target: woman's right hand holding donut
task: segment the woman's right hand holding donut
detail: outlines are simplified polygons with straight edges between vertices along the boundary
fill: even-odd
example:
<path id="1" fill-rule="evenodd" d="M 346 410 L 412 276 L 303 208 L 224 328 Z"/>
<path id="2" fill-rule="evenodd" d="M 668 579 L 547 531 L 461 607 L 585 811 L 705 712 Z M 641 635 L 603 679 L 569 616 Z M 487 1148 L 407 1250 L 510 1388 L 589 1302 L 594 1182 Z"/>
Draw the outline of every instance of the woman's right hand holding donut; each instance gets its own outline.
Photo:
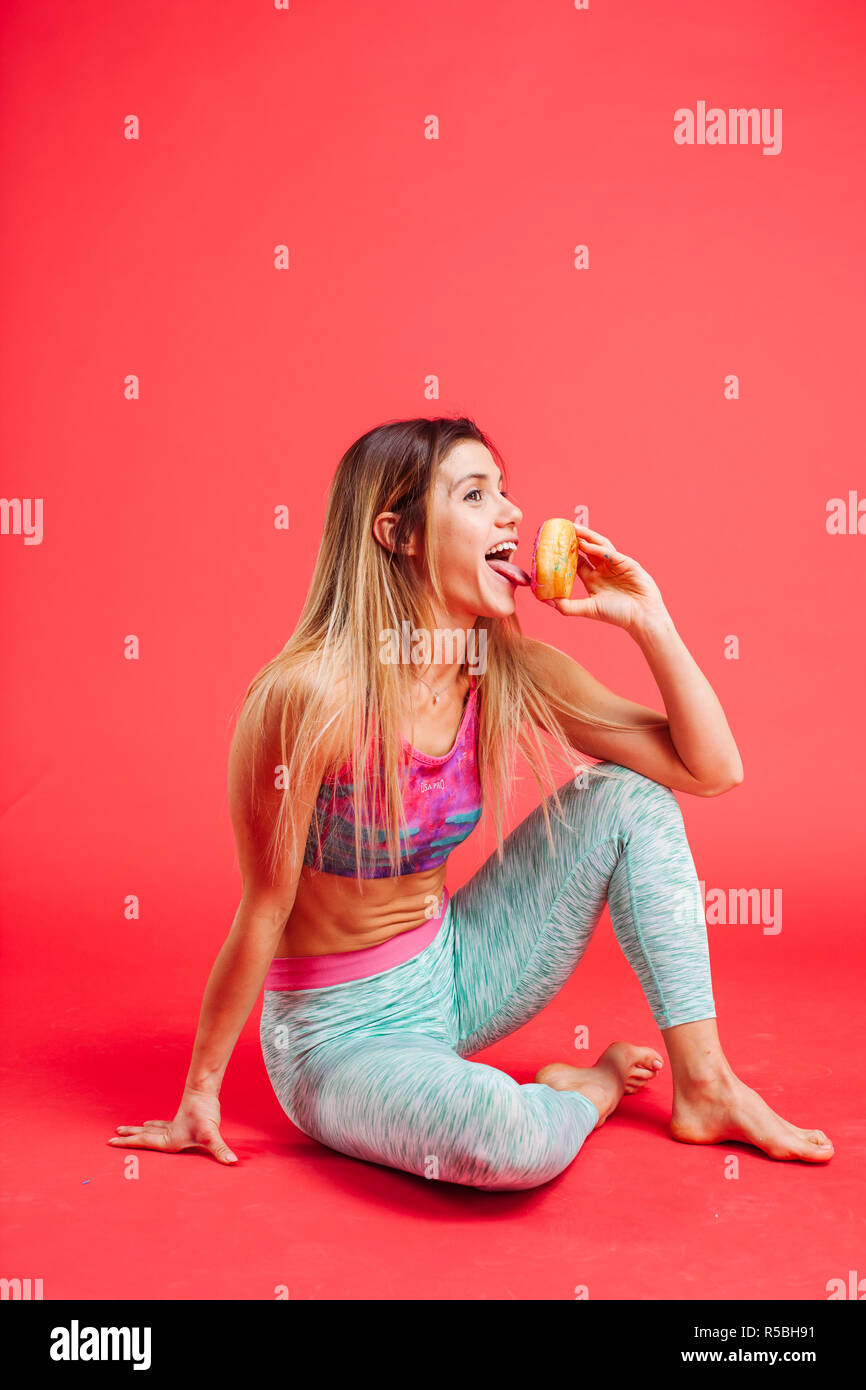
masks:
<path id="1" fill-rule="evenodd" d="M 150 1120 L 139 1126 L 117 1125 L 117 1135 L 106 1142 L 118 1148 L 143 1148 L 172 1153 L 191 1148 L 204 1148 L 219 1162 L 229 1165 L 237 1162 L 237 1158 L 222 1138 L 219 1128 L 221 1115 L 217 1094 L 186 1088 L 176 1115 L 172 1121 Z"/>

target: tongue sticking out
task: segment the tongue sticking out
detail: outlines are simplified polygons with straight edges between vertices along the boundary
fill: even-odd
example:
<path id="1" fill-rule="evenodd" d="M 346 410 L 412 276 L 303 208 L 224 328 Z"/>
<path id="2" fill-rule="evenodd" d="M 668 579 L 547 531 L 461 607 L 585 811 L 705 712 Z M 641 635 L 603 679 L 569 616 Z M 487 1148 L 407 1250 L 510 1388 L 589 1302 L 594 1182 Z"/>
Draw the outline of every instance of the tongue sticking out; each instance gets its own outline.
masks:
<path id="1" fill-rule="evenodd" d="M 529 585 L 531 581 L 529 576 L 524 570 L 510 562 L 498 557 L 487 558 L 487 564 L 498 573 L 515 584 L 522 585 Z"/>

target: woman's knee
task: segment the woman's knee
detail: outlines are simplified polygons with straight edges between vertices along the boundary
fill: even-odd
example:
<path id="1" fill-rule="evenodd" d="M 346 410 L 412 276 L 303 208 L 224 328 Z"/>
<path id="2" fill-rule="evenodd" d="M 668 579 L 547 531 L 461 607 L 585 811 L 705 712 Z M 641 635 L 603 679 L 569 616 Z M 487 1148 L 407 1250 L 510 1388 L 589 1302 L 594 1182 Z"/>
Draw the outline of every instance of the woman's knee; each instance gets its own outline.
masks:
<path id="1" fill-rule="evenodd" d="M 521 1086 L 503 1074 L 503 1081 L 516 1087 L 517 1099 L 510 1095 L 503 1110 L 495 1105 L 477 1107 L 475 1126 L 463 1130 L 461 1138 L 453 1143 L 442 1175 L 454 1181 L 484 1190 L 523 1190 L 543 1185 L 563 1171 L 574 1159 L 583 1141 L 566 1115 L 546 1113 L 531 1101 L 530 1093 L 540 1088 Z"/>
<path id="2" fill-rule="evenodd" d="M 605 762 L 598 765 L 612 776 L 606 777 L 597 777 L 592 780 L 597 784 L 606 784 L 619 791 L 625 797 L 644 800 L 651 799 L 662 801 L 676 801 L 673 791 L 667 785 L 657 782 L 644 774 L 626 766 L 609 762 Z"/>
<path id="3" fill-rule="evenodd" d="M 635 811 L 657 810 L 665 813 L 681 814 L 678 803 L 671 789 L 626 766 L 609 762 L 603 762 L 598 765 L 607 775 L 592 775 L 594 768 L 585 773 L 581 772 L 557 789 L 567 820 L 594 818 L 614 831 L 620 823 L 627 823 Z"/>
<path id="4" fill-rule="evenodd" d="M 455 1180 L 483 1191 L 514 1191 L 525 1190 L 544 1185 L 566 1169 L 576 1156 L 573 1148 L 552 1158 L 548 1155 L 537 1155 L 506 1152 L 493 1158 L 481 1153 L 473 1153 L 469 1161 L 462 1164 Z"/>

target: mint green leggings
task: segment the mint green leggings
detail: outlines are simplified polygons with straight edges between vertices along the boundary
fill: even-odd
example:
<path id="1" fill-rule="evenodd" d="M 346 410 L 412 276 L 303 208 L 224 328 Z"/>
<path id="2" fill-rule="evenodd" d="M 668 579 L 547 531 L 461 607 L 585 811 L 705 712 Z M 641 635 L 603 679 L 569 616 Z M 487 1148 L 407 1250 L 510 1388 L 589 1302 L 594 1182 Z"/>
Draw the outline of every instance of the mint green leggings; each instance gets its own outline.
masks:
<path id="1" fill-rule="evenodd" d="M 619 780 L 589 775 L 558 788 L 565 820 L 558 820 L 552 796 L 548 801 L 555 851 L 550 849 L 540 805 L 506 837 L 501 864 L 494 853 L 450 899 L 437 935 L 418 955 L 378 974 L 321 988 L 265 991 L 259 1032 L 266 1069 L 281 1107 L 299 1129 L 335 1151 L 425 1177 L 486 1189 L 519 1190 L 546 1183 L 570 1164 L 597 1123 L 599 1112 L 587 1096 L 534 1083 L 520 1084 L 497 1068 L 467 1058 L 516 1030 L 541 1011 L 566 984 L 586 948 L 607 900 L 618 942 L 639 980 L 658 1027 L 715 1017 L 705 920 L 698 882 L 678 803 L 672 791 L 626 768 L 605 762 Z"/>

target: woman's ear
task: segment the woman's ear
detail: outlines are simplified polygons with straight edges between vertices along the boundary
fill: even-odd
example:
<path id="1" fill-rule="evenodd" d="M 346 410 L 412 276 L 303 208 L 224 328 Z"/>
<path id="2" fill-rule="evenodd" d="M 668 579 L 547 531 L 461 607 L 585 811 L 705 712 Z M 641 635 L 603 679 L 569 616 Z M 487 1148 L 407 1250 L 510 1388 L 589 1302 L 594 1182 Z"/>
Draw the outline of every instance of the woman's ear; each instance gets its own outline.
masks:
<path id="1" fill-rule="evenodd" d="M 395 546 L 395 535 L 396 527 L 399 517 L 395 512 L 381 512 L 374 520 L 372 529 L 375 537 L 384 548 L 393 553 Z M 405 554 L 412 555 L 416 553 L 416 548 L 415 537 L 404 543 L 402 548 Z"/>
<path id="2" fill-rule="evenodd" d="M 384 512 L 377 515 L 374 520 L 372 528 L 374 536 L 381 545 L 391 553 L 394 549 L 394 537 L 396 521 L 396 514 L 392 512 Z"/>

